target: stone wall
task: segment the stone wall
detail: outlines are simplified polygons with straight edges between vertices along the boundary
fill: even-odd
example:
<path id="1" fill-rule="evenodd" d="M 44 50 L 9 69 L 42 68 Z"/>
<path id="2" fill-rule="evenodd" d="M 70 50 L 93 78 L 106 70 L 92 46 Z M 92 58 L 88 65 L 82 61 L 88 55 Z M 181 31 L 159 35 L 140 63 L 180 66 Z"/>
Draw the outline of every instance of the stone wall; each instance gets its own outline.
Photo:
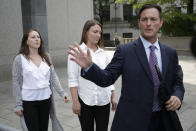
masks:
<path id="1" fill-rule="evenodd" d="M 22 21 L 21 4 L 19 0 L 1 0 L 0 3 L 0 46 L 0 81 L 10 79 L 11 73 L 12 64 L 14 56 L 16 55 L 19 49 L 22 33 L 23 32 Z"/>
<path id="2" fill-rule="evenodd" d="M 67 56 L 66 51 L 69 44 L 73 44 L 75 40 L 79 43 L 81 35 L 83 26 L 86 20 L 93 18 L 93 1 L 91 0 L 80 1 L 76 0 L 45 0 L 45 2 L 41 0 L 28 0 L 28 2 L 25 0 L 1 0 L 0 3 L 0 64 L 0 81 L 5 81 L 11 79 L 11 75 L 12 63 L 15 55 L 18 53 L 23 33 L 23 30 L 27 30 L 29 28 L 37 28 L 41 33 L 44 38 L 46 46 L 52 58 L 53 62 L 55 66 L 66 66 Z"/>
<path id="3" fill-rule="evenodd" d="M 193 37 L 163 37 L 159 38 L 159 41 L 164 44 L 168 45 L 168 46 L 173 48 L 176 49 L 179 55 L 191 55 L 190 50 L 190 42 L 192 38 Z M 136 39 L 137 38 L 121 38 L 120 43 L 123 44 L 130 42 Z"/>
<path id="4" fill-rule="evenodd" d="M 82 31 L 83 26 L 86 20 L 94 18 L 93 17 L 93 1 L 91 0 L 77 1 L 79 0 L 47 0 L 47 9 L 48 35 L 48 39 L 49 43 L 48 44 L 49 48 L 49 52 L 52 57 L 53 63 L 57 66 L 66 66 L 67 62 L 67 55 L 66 51 L 68 50 L 68 45 L 72 44 L 73 46 L 74 42 L 79 42 L 81 37 Z"/>
<path id="5" fill-rule="evenodd" d="M 163 37 L 159 39 L 159 41 L 165 44 L 166 44 L 171 47 L 177 50 L 178 54 L 181 55 L 191 55 L 190 48 L 190 42 L 192 37 Z"/>

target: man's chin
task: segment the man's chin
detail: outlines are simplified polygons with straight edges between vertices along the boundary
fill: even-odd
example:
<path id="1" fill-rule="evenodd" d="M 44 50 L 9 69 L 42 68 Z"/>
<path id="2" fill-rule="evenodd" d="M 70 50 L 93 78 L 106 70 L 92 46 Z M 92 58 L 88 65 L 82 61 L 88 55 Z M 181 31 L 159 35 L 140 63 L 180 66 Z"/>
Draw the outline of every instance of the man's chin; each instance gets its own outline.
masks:
<path id="1" fill-rule="evenodd" d="M 150 40 L 154 38 L 154 36 L 150 35 L 143 35 L 143 36 L 146 40 Z"/>

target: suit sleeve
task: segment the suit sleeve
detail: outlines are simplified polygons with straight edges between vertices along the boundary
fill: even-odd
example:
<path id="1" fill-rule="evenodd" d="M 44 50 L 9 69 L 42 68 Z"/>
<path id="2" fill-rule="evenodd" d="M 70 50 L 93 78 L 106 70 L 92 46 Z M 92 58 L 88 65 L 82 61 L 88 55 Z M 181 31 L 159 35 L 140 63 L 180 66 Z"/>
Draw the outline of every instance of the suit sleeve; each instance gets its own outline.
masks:
<path id="1" fill-rule="evenodd" d="M 176 51 L 175 53 L 175 62 L 176 60 L 175 65 L 175 79 L 174 90 L 173 95 L 178 97 L 181 101 L 182 102 L 184 95 L 185 89 L 183 83 L 183 72 L 181 67 L 178 63 L 178 59 Z"/>
<path id="2" fill-rule="evenodd" d="M 83 73 L 84 68 L 83 70 L 82 68 L 81 75 L 82 77 L 93 82 L 98 85 L 102 87 L 106 87 L 111 85 L 114 84 L 114 83 L 121 74 L 122 72 L 123 65 L 124 59 L 123 55 L 122 46 L 118 46 L 111 61 L 104 70 L 100 69 L 97 65 L 93 63 L 93 64 L 89 70 L 87 72 Z"/>

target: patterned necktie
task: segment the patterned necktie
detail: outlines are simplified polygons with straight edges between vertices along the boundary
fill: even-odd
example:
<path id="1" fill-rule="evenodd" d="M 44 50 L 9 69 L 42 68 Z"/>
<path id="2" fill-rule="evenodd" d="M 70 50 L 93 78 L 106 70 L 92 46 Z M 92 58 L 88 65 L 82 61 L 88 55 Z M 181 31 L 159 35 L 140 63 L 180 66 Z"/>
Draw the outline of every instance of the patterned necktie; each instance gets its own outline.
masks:
<path id="1" fill-rule="evenodd" d="M 155 67 L 156 64 L 158 64 L 157 59 L 155 52 L 154 52 L 156 47 L 151 45 L 150 48 L 150 53 L 149 62 L 152 75 L 153 79 L 154 87 L 154 94 L 153 105 L 152 110 L 155 111 L 159 111 L 160 109 L 159 103 L 158 100 L 158 94 L 159 82 L 160 84 L 158 77 Z"/>

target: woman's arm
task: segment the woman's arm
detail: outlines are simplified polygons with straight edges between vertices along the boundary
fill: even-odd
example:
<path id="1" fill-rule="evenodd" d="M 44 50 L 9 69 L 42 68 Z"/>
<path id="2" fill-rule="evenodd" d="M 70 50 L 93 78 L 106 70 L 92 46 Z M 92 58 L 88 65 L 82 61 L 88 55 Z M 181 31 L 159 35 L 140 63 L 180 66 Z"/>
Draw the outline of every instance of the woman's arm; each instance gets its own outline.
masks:
<path id="1" fill-rule="evenodd" d="M 72 58 L 70 57 L 72 56 L 68 55 L 67 65 L 68 81 L 68 86 L 70 89 L 71 94 L 72 98 L 73 105 L 72 106 L 72 110 L 74 114 L 80 115 L 81 107 L 78 96 L 78 92 L 79 82 L 80 73 L 79 73 L 81 69 L 80 68 L 77 64 L 70 60 Z"/>
<path id="2" fill-rule="evenodd" d="M 66 92 L 64 90 L 61 85 L 58 77 L 56 73 L 53 65 L 51 65 L 50 70 L 51 71 L 50 82 L 51 86 L 50 84 L 51 87 L 55 88 L 55 89 L 60 96 L 66 98 L 67 97 L 68 99 L 68 96 Z"/>
<path id="3" fill-rule="evenodd" d="M 81 110 L 81 106 L 78 98 L 78 88 L 76 87 L 71 87 L 70 90 L 72 98 L 73 105 L 72 106 L 72 110 L 74 114 L 76 114 L 80 115 Z"/>
<path id="4" fill-rule="evenodd" d="M 22 104 L 22 97 L 21 93 L 22 79 L 23 79 L 22 74 L 22 65 L 20 55 L 19 55 L 15 57 L 12 67 L 12 81 L 13 91 L 13 95 L 15 103 L 14 112 L 16 112 L 17 115 L 21 116 L 22 114 L 23 109 Z"/>
<path id="5" fill-rule="evenodd" d="M 69 100 L 68 95 L 64 90 L 61 85 L 58 77 L 54 68 L 54 66 L 53 66 L 51 57 L 49 53 L 47 53 L 47 54 L 52 65 L 50 67 L 50 73 L 51 71 L 50 80 L 50 86 L 54 88 L 55 88 L 55 89 L 60 96 L 63 97 L 65 102 L 67 103 Z"/>

